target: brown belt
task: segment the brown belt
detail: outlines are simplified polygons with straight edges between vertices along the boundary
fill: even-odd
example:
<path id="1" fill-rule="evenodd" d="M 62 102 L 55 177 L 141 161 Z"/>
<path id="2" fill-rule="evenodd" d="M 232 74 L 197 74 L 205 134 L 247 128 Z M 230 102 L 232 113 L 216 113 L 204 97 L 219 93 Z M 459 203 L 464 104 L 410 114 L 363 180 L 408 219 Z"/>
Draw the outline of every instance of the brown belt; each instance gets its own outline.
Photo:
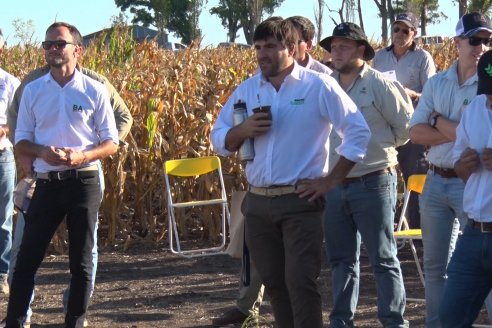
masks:
<path id="1" fill-rule="evenodd" d="M 444 178 L 456 178 L 458 177 L 454 169 L 448 168 L 441 168 L 436 166 L 432 164 L 429 164 L 429 169 L 436 174 L 437 174 Z"/>
<path id="2" fill-rule="evenodd" d="M 361 182 L 366 178 L 373 176 L 377 176 L 386 174 L 394 172 L 392 170 L 392 168 L 384 168 L 386 169 L 379 170 L 372 172 L 366 174 L 359 177 L 351 177 L 345 178 L 342 182 L 342 184 L 349 184 L 357 182 Z"/>
<path id="3" fill-rule="evenodd" d="M 296 186 L 292 185 L 282 185 L 284 186 L 280 186 L 260 187 L 250 186 L 248 187 L 248 191 L 254 194 L 269 197 L 276 197 L 284 195 L 289 194 L 295 193 L 296 189 Z"/>
<path id="4" fill-rule="evenodd" d="M 477 229 L 484 233 L 492 233 L 492 222 L 479 222 L 472 219 L 468 219 L 468 223 L 473 229 Z"/>

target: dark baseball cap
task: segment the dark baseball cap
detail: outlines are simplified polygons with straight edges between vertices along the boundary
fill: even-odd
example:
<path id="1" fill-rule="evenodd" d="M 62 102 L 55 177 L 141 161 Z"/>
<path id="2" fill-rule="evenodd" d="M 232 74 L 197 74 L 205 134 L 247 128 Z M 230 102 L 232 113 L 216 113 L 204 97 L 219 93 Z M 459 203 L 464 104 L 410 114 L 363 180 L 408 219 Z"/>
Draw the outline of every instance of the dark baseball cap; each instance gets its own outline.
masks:
<path id="1" fill-rule="evenodd" d="M 405 24 L 409 27 L 414 29 L 417 30 L 419 26 L 419 21 L 416 15 L 411 12 L 404 12 L 406 13 L 401 13 L 397 15 L 395 20 L 394 23 L 399 22 L 401 22 Z"/>
<path id="2" fill-rule="evenodd" d="M 374 50 L 367 40 L 366 36 L 362 29 L 357 25 L 353 23 L 348 22 L 344 22 L 336 26 L 333 31 L 332 36 L 325 38 L 319 42 L 320 46 L 329 52 L 331 52 L 331 45 L 333 37 L 340 37 L 349 39 L 357 41 L 362 43 L 365 45 L 364 60 L 368 61 L 374 58 L 375 53 Z"/>
<path id="3" fill-rule="evenodd" d="M 477 67 L 478 82 L 477 95 L 483 94 L 492 95 L 492 49 L 483 54 L 479 60 Z"/>
<path id="4" fill-rule="evenodd" d="M 474 12 L 463 15 L 458 22 L 456 28 L 456 36 L 464 37 L 467 38 L 474 35 L 479 32 L 484 30 L 492 33 L 492 26 L 489 17 L 483 14 L 477 12 Z"/>

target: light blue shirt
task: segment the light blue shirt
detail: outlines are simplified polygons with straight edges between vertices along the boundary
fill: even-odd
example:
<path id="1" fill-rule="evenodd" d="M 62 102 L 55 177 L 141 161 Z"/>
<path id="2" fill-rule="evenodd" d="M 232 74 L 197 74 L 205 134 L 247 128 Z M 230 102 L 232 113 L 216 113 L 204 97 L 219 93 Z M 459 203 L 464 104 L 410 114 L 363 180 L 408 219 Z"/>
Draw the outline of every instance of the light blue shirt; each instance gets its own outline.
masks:
<path id="1" fill-rule="evenodd" d="M 410 122 L 410 127 L 420 124 L 429 124 L 429 116 L 434 111 L 440 113 L 443 117 L 456 122 L 460 121 L 464 109 L 476 96 L 478 79 L 476 74 L 471 77 L 460 86 L 458 80 L 457 61 L 452 64 L 448 70 L 437 74 L 428 80 L 424 87 L 422 94 Z M 434 165 L 443 168 L 453 168 L 452 151 L 454 142 L 449 142 L 438 145 L 434 145 L 430 147 L 427 156 L 428 161 Z"/>
<path id="2" fill-rule="evenodd" d="M 24 139 L 37 144 L 58 147 L 70 147 L 77 151 L 84 151 L 94 148 L 104 141 L 111 140 L 118 145 L 118 134 L 112 109 L 107 91 L 103 84 L 82 74 L 76 69 L 72 80 L 62 87 L 55 81 L 50 73 L 26 85 L 21 99 L 15 135 L 15 144 Z M 60 171 L 70 169 L 68 166 L 54 166 L 50 165 L 40 158 L 36 158 L 34 162 L 34 168 L 36 172 Z M 98 163 L 95 161 L 87 165 Z"/>
<path id="3" fill-rule="evenodd" d="M 246 103 L 248 115 L 253 115 L 252 109 L 261 106 L 271 105 L 272 119 L 272 126 L 270 131 L 255 138 L 254 143 L 255 155 L 254 160 L 247 163 L 245 171 L 248 182 L 252 186 L 263 187 L 275 185 L 293 185 L 300 179 L 307 178 L 311 179 L 325 176 L 328 172 L 329 148 L 329 135 L 333 127 L 344 138 L 336 151 L 350 161 L 359 162 L 364 158 L 370 133 L 364 118 L 353 102 L 340 87 L 334 79 L 325 74 L 320 74 L 295 64 L 293 70 L 285 79 L 278 91 L 259 73 L 245 81 L 235 90 L 220 112 L 211 134 L 212 143 L 215 151 L 224 157 L 233 154 L 225 148 L 225 139 L 228 132 L 233 126 L 233 104 L 241 100 Z"/>

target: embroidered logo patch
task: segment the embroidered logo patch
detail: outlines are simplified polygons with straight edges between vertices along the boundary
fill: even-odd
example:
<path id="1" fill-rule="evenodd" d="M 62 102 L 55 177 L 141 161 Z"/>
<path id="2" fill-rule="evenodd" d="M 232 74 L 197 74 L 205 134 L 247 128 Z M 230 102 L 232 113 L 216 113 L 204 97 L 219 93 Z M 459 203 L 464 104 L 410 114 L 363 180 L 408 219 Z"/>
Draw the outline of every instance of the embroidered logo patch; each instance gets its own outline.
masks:
<path id="1" fill-rule="evenodd" d="M 464 106 L 465 104 L 465 106 L 469 104 L 470 102 L 470 100 L 466 99 L 465 99 L 463 103 Z"/>
<path id="2" fill-rule="evenodd" d="M 81 112 L 83 111 L 82 106 L 74 104 L 72 109 L 73 109 L 74 112 Z"/>
<path id="3" fill-rule="evenodd" d="M 294 105 L 300 105 L 304 104 L 304 99 L 295 99 L 289 102 L 291 103 L 289 104 Z"/>

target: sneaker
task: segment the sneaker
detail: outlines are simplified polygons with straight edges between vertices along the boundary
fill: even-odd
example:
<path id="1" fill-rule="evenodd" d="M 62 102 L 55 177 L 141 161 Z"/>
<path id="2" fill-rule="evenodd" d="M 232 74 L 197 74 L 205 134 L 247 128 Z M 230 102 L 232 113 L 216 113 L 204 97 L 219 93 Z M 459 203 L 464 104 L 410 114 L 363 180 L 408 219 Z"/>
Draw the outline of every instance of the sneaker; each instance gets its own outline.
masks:
<path id="1" fill-rule="evenodd" d="M 249 315 L 242 313 L 239 309 L 235 308 L 229 310 L 225 312 L 219 317 L 212 320 L 212 326 L 216 327 L 220 327 L 235 324 L 242 324 L 248 316 Z"/>
<path id="2" fill-rule="evenodd" d="M 23 328 L 29 328 L 31 327 L 31 323 L 30 321 L 26 321 L 25 323 L 24 321 Z M 0 328 L 4 328 L 6 325 L 6 320 L 5 318 L 1 320 L 0 324 Z"/>

